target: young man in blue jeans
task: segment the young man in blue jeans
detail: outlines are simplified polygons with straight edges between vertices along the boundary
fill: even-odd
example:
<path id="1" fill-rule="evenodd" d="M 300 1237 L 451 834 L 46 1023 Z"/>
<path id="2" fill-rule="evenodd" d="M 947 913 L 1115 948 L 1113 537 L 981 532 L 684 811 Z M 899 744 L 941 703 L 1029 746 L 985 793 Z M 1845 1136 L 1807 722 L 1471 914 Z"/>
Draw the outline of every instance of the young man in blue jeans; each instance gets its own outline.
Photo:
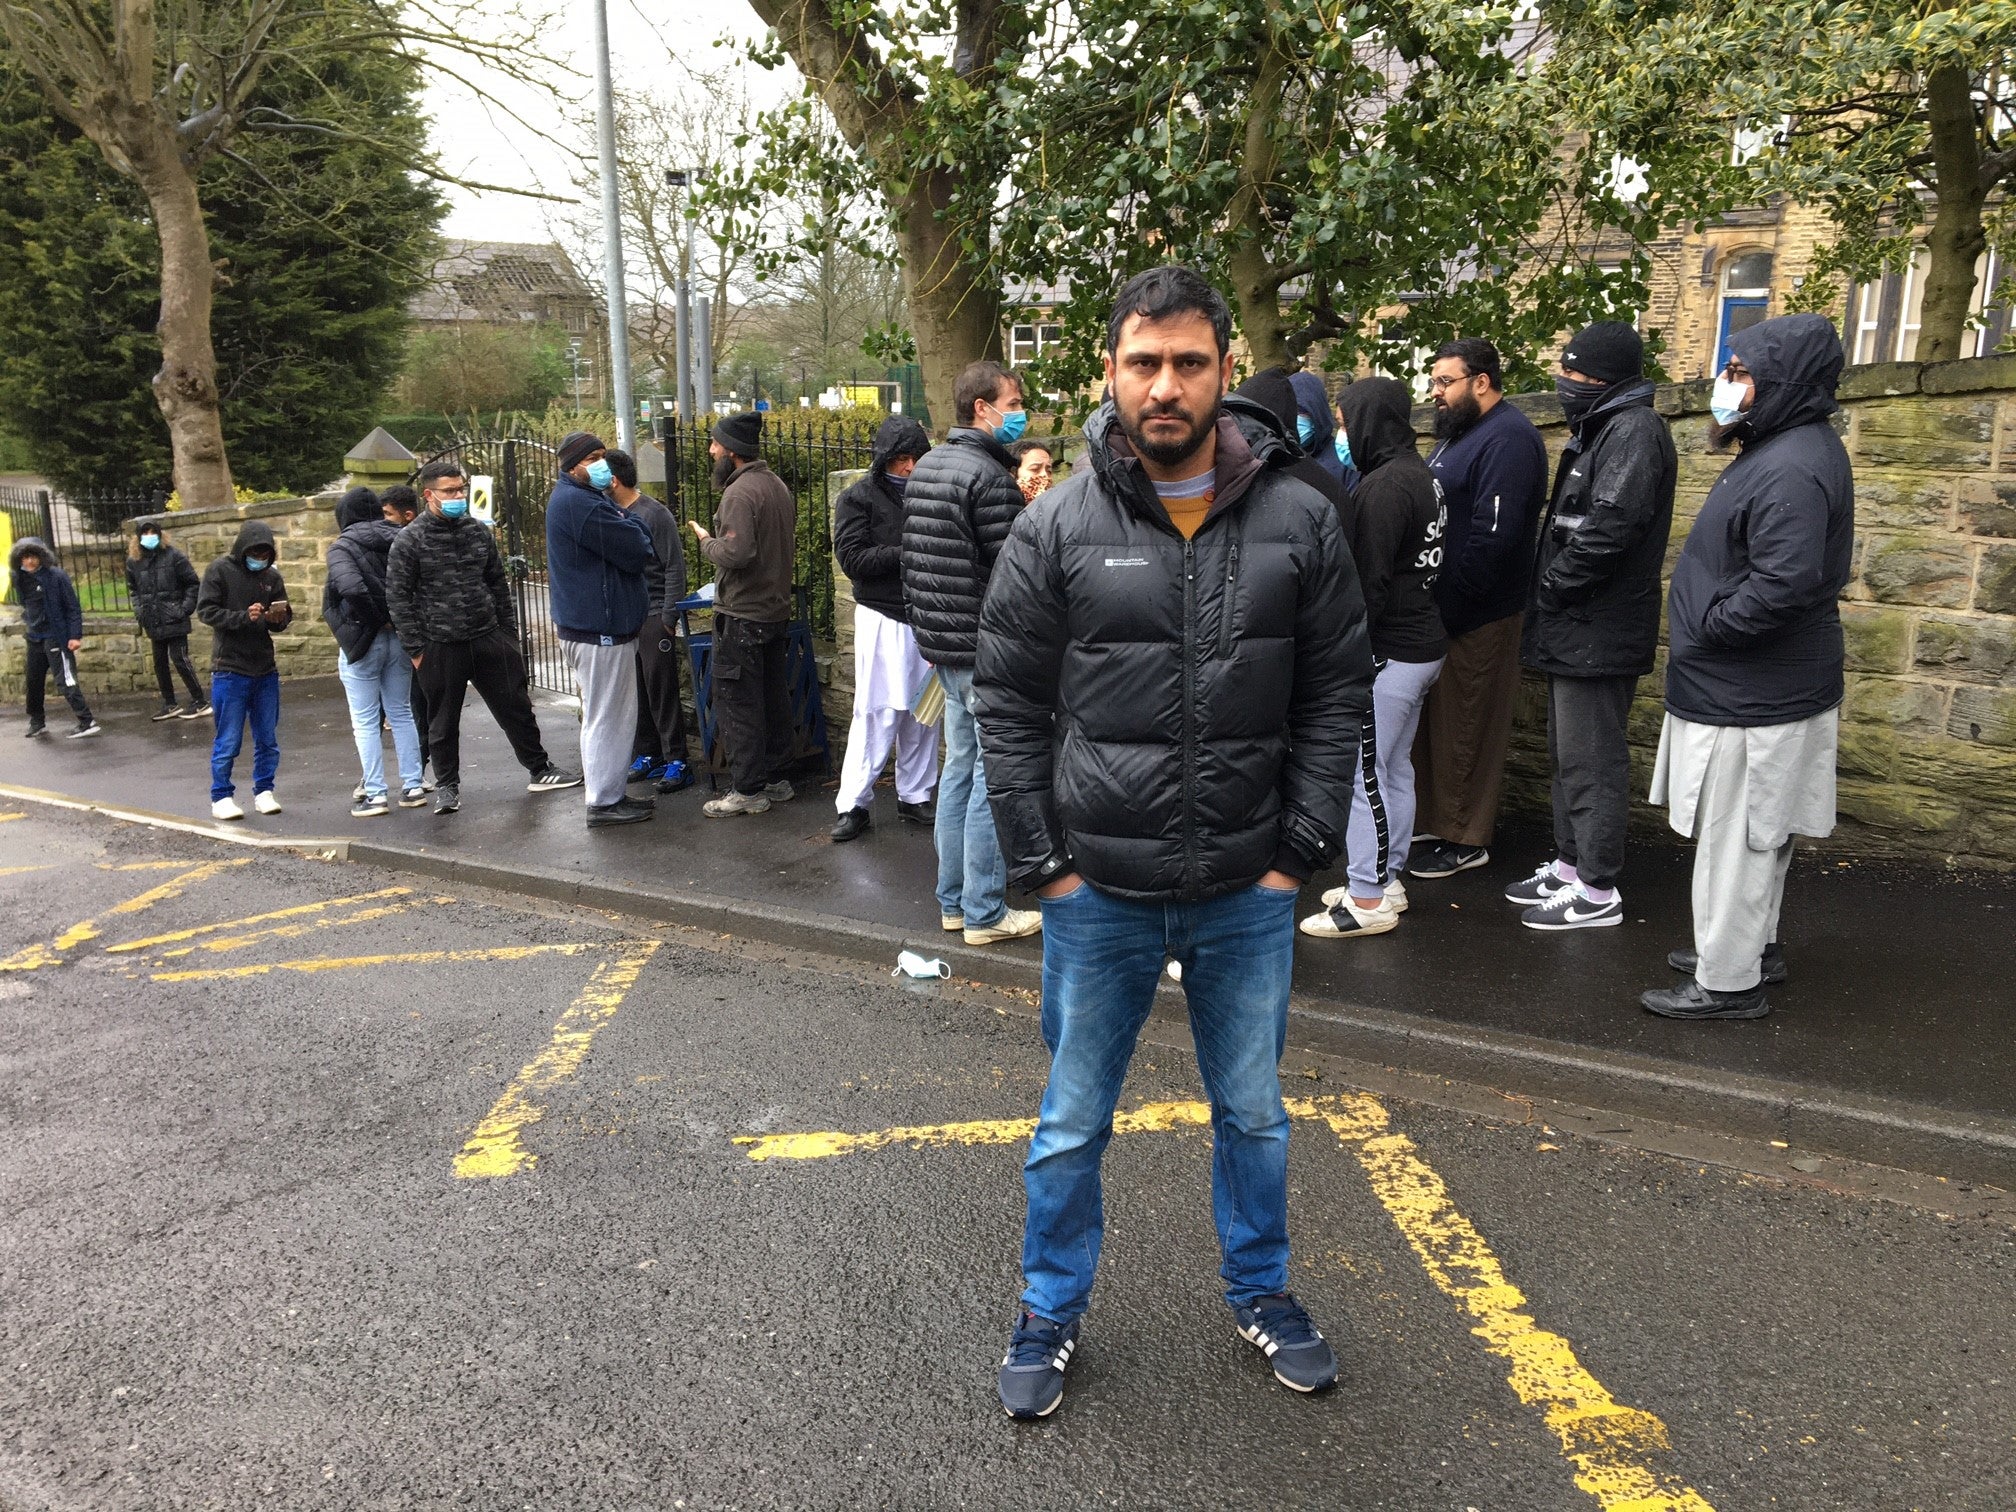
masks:
<path id="1" fill-rule="evenodd" d="M 285 584 L 275 567 L 277 555 L 272 529 L 260 520 L 245 522 L 230 552 L 208 564 L 199 591 L 196 616 L 213 630 L 211 701 L 215 720 L 211 793 L 213 818 L 242 820 L 245 810 L 236 802 L 233 771 L 248 723 L 254 743 L 254 807 L 264 815 L 282 811 L 275 791 L 280 755 L 278 735 L 280 687 L 271 634 L 292 622 Z"/>
<path id="2" fill-rule="evenodd" d="M 1362 599 L 1333 505 L 1287 471 L 1302 450 L 1268 411 L 1224 398 L 1231 379 L 1230 316 L 1222 296 L 1189 268 L 1159 267 L 1123 288 L 1109 325 L 1106 372 L 1111 398 L 1087 423 L 1088 463 L 1017 520 L 997 562 L 981 615 L 975 687 L 993 809 L 1009 876 L 1041 898 L 1045 942 L 1042 1028 L 1052 1066 L 1025 1169 L 1027 1205 L 1021 1309 L 998 1375 L 1000 1398 L 1010 1416 L 1035 1419 L 1056 1409 L 1092 1287 L 1103 1231 L 1100 1166 L 1130 1057 L 1167 959 L 1179 962 L 1213 1126 L 1213 1205 L 1227 1299 L 1240 1334 L 1266 1354 L 1279 1381 L 1303 1393 L 1335 1382 L 1336 1357 L 1288 1288 L 1287 1119 L 1278 1082 L 1300 884 L 1340 855 L 1373 671 Z"/>

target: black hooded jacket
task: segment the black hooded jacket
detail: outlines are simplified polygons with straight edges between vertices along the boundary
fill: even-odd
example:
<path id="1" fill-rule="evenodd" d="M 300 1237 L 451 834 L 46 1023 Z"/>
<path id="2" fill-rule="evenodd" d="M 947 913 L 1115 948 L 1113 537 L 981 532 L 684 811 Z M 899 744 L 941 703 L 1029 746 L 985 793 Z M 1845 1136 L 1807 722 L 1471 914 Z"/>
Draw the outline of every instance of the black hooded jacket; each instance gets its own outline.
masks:
<path id="1" fill-rule="evenodd" d="M 906 493 L 900 564 L 903 594 L 921 654 L 934 666 L 970 670 L 975 664 L 981 609 L 997 556 L 1025 502 L 1016 480 L 1014 459 L 992 435 L 972 427 L 957 427 L 913 471 Z"/>
<path id="2" fill-rule="evenodd" d="M 1652 407 L 1654 386 L 1643 380 L 1615 384 L 1575 427 L 1558 464 L 1553 494 L 1541 530 L 1522 641 L 1522 664 L 1552 676 L 1639 677 L 1653 670 L 1658 635 L 1661 582 L 1671 524 L 1678 461 L 1668 426 Z"/>
<path id="3" fill-rule="evenodd" d="M 269 606 L 287 599 L 287 590 L 274 564 L 277 560 L 273 531 L 265 522 L 256 519 L 245 521 L 229 553 L 213 560 L 206 569 L 199 590 L 196 617 L 213 630 L 212 671 L 257 678 L 277 671 L 271 631 L 285 628 L 286 619 L 277 613 L 269 614 Z M 270 564 L 257 573 L 245 566 L 245 556 L 256 549 Z M 254 622 L 247 612 L 255 604 L 262 606 L 262 619 Z"/>
<path id="4" fill-rule="evenodd" d="M 1390 378 L 1365 378 L 1346 387 L 1338 401 L 1361 480 L 1353 496 L 1352 550 L 1365 603 L 1372 652 L 1379 659 L 1415 663 L 1434 661 L 1444 656 L 1447 642 L 1433 588 L 1441 567 L 1446 516 L 1434 478 L 1419 453 L 1411 419 L 1412 399 L 1404 385 Z"/>
<path id="5" fill-rule="evenodd" d="M 387 584 L 389 552 L 401 531 L 382 517 L 355 519 L 345 524 L 337 540 L 331 543 L 326 554 L 327 576 L 322 613 L 348 660 L 355 663 L 372 648 L 380 632 L 390 624 Z"/>
<path id="6" fill-rule="evenodd" d="M 16 603 L 22 607 L 26 639 L 58 644 L 83 638 L 82 604 L 68 575 L 61 568 L 51 546 L 39 538 L 25 535 L 15 542 L 9 554 L 10 577 Z M 37 556 L 41 566 L 32 575 L 22 567 L 23 559 L 31 553 Z"/>
<path id="7" fill-rule="evenodd" d="M 142 547 L 125 562 L 125 575 L 129 590 L 129 601 L 138 624 L 153 641 L 166 641 L 190 635 L 199 593 L 199 579 L 191 561 L 184 552 L 164 541 L 151 550 Z"/>
<path id="8" fill-rule="evenodd" d="M 908 416 L 890 416 L 875 433 L 870 471 L 843 492 L 833 506 L 833 543 L 840 566 L 852 583 L 856 603 L 896 620 L 908 622 L 900 569 L 907 494 L 892 485 L 887 473 L 888 462 L 903 455 L 921 459 L 932 448 L 922 425 Z"/>
<path id="9" fill-rule="evenodd" d="M 1844 649 L 1837 598 L 1851 575 L 1854 524 L 1852 473 L 1846 449 L 1829 422 L 1844 354 L 1832 323 L 1820 315 L 1793 315 L 1763 322 L 1731 337 L 1731 350 L 1756 379 L 1754 403 L 1733 431 L 1742 448 L 1712 487 L 1682 549 L 1670 586 L 1666 708 L 1679 718 L 1710 725 L 1759 726 L 1796 722 L 1835 707 L 1844 697 Z"/>
<path id="10" fill-rule="evenodd" d="M 1332 506 L 1286 472 L 1292 455 L 1273 427 L 1230 408 L 1218 420 L 1215 501 L 1191 541 L 1177 531 L 1125 439 L 1110 402 L 1087 422 L 1088 462 L 1022 514 L 1000 556 L 983 610 L 975 685 L 989 794 L 1010 878 L 1030 886 L 1074 868 L 1101 891 L 1144 900 L 1201 900 L 1250 886 L 1272 867 L 1302 878 L 1337 859 L 1342 847 L 1372 669 L 1355 573 Z"/>
<path id="11" fill-rule="evenodd" d="M 1280 368 L 1263 369 L 1238 386 L 1231 397 L 1251 402 L 1271 420 L 1293 458 L 1285 470 L 1329 499 L 1337 510 L 1347 545 L 1352 539 L 1355 511 L 1341 478 L 1324 467 L 1316 456 L 1302 448 L 1296 423 L 1300 413 L 1296 392 L 1289 373 Z M 1330 447 L 1335 425 L 1331 425 L 1311 441 Z"/>

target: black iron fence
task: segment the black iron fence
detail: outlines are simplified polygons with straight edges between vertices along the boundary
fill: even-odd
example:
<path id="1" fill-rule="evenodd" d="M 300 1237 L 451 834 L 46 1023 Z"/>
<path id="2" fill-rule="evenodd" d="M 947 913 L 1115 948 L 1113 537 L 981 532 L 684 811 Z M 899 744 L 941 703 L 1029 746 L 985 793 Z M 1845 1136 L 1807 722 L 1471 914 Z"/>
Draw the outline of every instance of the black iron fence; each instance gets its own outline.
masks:
<path id="1" fill-rule="evenodd" d="M 167 490 L 144 486 L 66 494 L 47 489 L 0 486 L 0 509 L 5 511 L 11 541 L 31 535 L 47 541 L 76 587 L 85 613 L 125 613 L 129 606 L 124 567 L 129 543 L 119 528 L 121 520 L 161 509 Z"/>

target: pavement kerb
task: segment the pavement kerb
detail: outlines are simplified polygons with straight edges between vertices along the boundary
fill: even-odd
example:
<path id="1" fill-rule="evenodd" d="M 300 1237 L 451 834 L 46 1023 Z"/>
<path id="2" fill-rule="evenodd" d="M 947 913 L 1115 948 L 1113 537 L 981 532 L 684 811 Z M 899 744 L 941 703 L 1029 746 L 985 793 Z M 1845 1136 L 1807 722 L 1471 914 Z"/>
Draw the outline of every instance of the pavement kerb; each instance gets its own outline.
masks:
<path id="1" fill-rule="evenodd" d="M 1531 1036 L 1429 1022 L 1420 1017 L 1297 994 L 1290 1007 L 1290 1041 L 1296 1048 L 1463 1083 L 1518 1097 L 1547 1098 L 1747 1139 L 1781 1140 L 1804 1151 L 2016 1190 L 2016 1119 L 1958 1116 L 1935 1106 L 1811 1089 L 1798 1082 L 1701 1070 L 1661 1058 L 1562 1044 Z M 588 907 L 888 967 L 903 948 L 946 961 L 954 975 L 992 986 L 1040 991 L 1041 961 L 956 943 L 941 932 L 915 933 L 839 916 L 672 889 L 623 886 L 529 865 L 500 866 L 428 850 L 341 837 L 286 838 L 2 783 L 0 798 L 80 811 L 241 845 L 372 865 L 544 901 Z M 1165 982 L 1156 1016 L 1180 1022 L 1186 1017 L 1180 990 Z"/>

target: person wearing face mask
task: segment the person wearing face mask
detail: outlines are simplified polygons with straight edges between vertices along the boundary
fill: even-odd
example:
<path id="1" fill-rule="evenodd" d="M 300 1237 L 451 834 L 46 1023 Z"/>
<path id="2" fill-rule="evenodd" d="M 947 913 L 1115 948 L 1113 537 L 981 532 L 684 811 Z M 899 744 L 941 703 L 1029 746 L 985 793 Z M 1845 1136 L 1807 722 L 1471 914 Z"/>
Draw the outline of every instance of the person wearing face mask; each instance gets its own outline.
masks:
<path id="1" fill-rule="evenodd" d="M 428 745 L 436 775 L 435 814 L 448 815 L 460 810 L 459 723 L 466 692 L 473 684 L 528 773 L 527 792 L 547 793 L 582 785 L 581 775 L 555 766 L 546 753 L 529 696 L 529 677 L 520 645 L 518 615 L 507 572 L 490 529 L 468 515 L 467 479 L 459 463 L 443 459 L 425 465 L 417 479 L 422 512 L 398 534 L 389 551 L 386 588 L 389 615 L 425 697 L 430 724 Z"/>
<path id="2" fill-rule="evenodd" d="M 1323 472 L 1329 476 L 1347 499 L 1356 486 L 1357 474 L 1349 466 L 1339 448 L 1335 412 L 1323 376 L 1305 368 L 1288 375 L 1297 408 L 1296 419 L 1297 438 L 1303 449 Z M 1344 527 L 1347 540 L 1352 533 L 1352 525 L 1348 521 Z"/>
<path id="3" fill-rule="evenodd" d="M 1293 380 L 1298 377 L 1278 367 L 1260 370 L 1240 384 L 1225 402 L 1238 413 L 1252 415 L 1263 411 L 1279 433 L 1294 446 L 1293 457 L 1286 470 L 1327 498 L 1337 510 L 1340 526 L 1348 543 L 1354 527 L 1355 514 L 1349 498 L 1334 472 L 1320 464 L 1320 458 L 1307 454 L 1309 442 L 1301 438 L 1317 435 L 1307 415 L 1300 408 L 1299 386 Z M 1321 445 L 1331 445 L 1328 431 L 1322 433 Z"/>
<path id="4" fill-rule="evenodd" d="M 932 447 L 922 425 L 907 416 L 890 416 L 875 432 L 870 472 L 847 489 L 834 504 L 833 550 L 853 586 L 855 671 L 854 707 L 837 798 L 838 818 L 829 835 L 835 844 L 853 841 L 871 829 L 874 786 L 893 749 L 895 756 L 898 819 L 911 824 L 931 824 L 930 798 L 937 782 L 938 731 L 916 719 L 911 711 L 931 675 L 908 625 L 900 575 L 900 546 L 909 476 Z"/>
<path id="5" fill-rule="evenodd" d="M 649 611 L 648 574 L 657 560 L 648 526 L 609 496 L 615 477 L 600 437 L 577 430 L 564 436 L 558 446 L 558 476 L 548 499 L 545 518 L 550 606 L 557 636 L 573 671 L 581 699 L 581 756 L 589 829 L 625 825 L 652 819 L 655 807 L 649 798 L 629 799 L 626 790 L 637 724 L 638 693 L 635 641 Z"/>
<path id="6" fill-rule="evenodd" d="M 945 763 L 940 779 L 934 838 L 938 862 L 937 898 L 942 928 L 977 946 L 1030 935 L 1041 929 L 1041 912 L 1007 907 L 1007 874 L 988 794 L 975 714 L 973 685 L 981 612 L 995 563 L 1012 525 L 1025 506 L 1009 447 L 1022 437 L 1027 421 L 1021 380 L 1000 363 L 984 360 L 968 364 L 954 384 L 956 423 L 913 473 L 907 494 L 900 560 L 902 587 L 919 650 L 937 672 L 945 694 Z"/>
<path id="7" fill-rule="evenodd" d="M 152 642 L 154 672 L 163 703 L 152 717 L 157 722 L 175 718 L 194 719 L 211 713 L 209 701 L 189 659 L 188 642 L 199 593 L 199 578 L 188 556 L 166 541 L 160 526 L 151 520 L 142 522 L 127 556 L 125 571 L 131 605 L 138 624 Z M 187 706 L 177 705 L 174 676 L 179 674 L 190 695 Z"/>
<path id="8" fill-rule="evenodd" d="M 713 699 L 727 748 L 732 790 L 702 806 L 710 818 L 766 813 L 773 803 L 793 800 L 796 791 L 787 776 L 794 736 L 788 681 L 788 641 L 795 567 L 797 508 L 791 490 L 759 457 L 763 414 L 751 410 L 724 417 L 715 424 L 709 444 L 714 486 L 722 491 L 713 531 L 689 521 L 701 553 L 716 569 L 713 627 Z"/>
<path id="9" fill-rule="evenodd" d="M 1025 437 L 1008 448 L 1016 464 L 1016 480 L 1026 503 L 1032 503 L 1054 485 L 1055 443 L 1047 438 L 1033 438 Z"/>
<path id="10" fill-rule="evenodd" d="M 1846 654 L 1837 598 L 1851 577 L 1854 545 L 1853 475 L 1846 449 L 1830 421 L 1844 353 L 1832 322 L 1815 313 L 1764 321 L 1730 338 L 1731 356 L 1711 395 L 1715 444 L 1741 447 L 1710 490 L 1682 548 L 1669 588 L 1666 709 L 1650 798 L 1668 807 L 1671 828 L 1697 840 L 1692 893 L 1694 948 L 1672 951 L 1668 963 L 1691 980 L 1641 995 L 1644 1009 L 1683 1019 L 1751 1019 L 1770 1011 L 1765 987 L 1787 978 L 1778 924 L 1796 835 L 1827 836 L 1836 818 L 1836 760 Z"/>
<path id="11" fill-rule="evenodd" d="M 1556 386 L 1570 429 L 1540 534 L 1522 641 L 1522 663 L 1548 678 L 1548 722 L 1555 856 L 1503 895 L 1523 907 L 1522 924 L 1548 931 L 1614 926 L 1624 921 L 1617 885 L 1623 862 L 1631 777 L 1627 724 L 1638 679 L 1653 670 L 1663 573 L 1678 466 L 1668 425 L 1653 409 L 1653 386 L 1643 375 L 1643 342 L 1630 324 L 1602 321 L 1579 332 L 1563 349 Z"/>
<path id="12" fill-rule="evenodd" d="M 199 589 L 196 616 L 213 630 L 212 691 L 215 719 L 211 792 L 213 817 L 225 820 L 243 819 L 245 810 L 236 802 L 233 768 L 249 724 L 254 744 L 254 808 L 264 815 L 282 811 L 274 789 L 281 756 L 278 738 L 280 683 L 271 632 L 287 628 L 292 612 L 284 582 L 275 567 L 277 553 L 273 531 L 260 519 L 244 522 L 230 552 L 209 563 Z"/>

